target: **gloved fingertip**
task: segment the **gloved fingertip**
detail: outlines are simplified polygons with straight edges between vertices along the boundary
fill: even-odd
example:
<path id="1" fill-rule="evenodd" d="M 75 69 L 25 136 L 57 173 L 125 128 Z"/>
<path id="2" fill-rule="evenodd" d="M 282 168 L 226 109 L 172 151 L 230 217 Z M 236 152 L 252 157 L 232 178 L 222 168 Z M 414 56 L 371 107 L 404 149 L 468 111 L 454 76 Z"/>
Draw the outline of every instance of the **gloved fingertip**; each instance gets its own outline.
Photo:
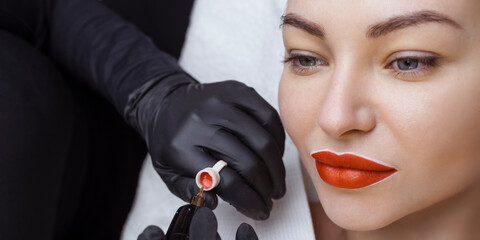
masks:
<path id="1" fill-rule="evenodd" d="M 264 212 L 262 212 L 259 217 L 260 220 L 265 220 L 269 218 L 270 212 L 268 211 Z"/>
<path id="2" fill-rule="evenodd" d="M 236 232 L 236 240 L 258 240 L 258 237 L 255 231 L 252 226 L 246 223 L 242 223 L 238 228 Z"/>
<path id="3" fill-rule="evenodd" d="M 267 204 L 268 211 L 271 212 L 273 208 L 273 202 L 270 198 L 269 201 Z"/>
<path id="4" fill-rule="evenodd" d="M 266 209 L 262 210 L 259 211 L 257 210 L 255 213 L 251 214 L 245 214 L 245 215 L 250 217 L 256 220 L 265 220 L 269 218 L 270 213 L 271 212 Z"/>
<path id="5" fill-rule="evenodd" d="M 165 238 L 164 232 L 157 226 L 151 225 L 149 226 L 147 226 L 142 233 L 138 236 L 137 240 L 164 240 Z"/>
<path id="6" fill-rule="evenodd" d="M 272 194 L 272 198 L 276 200 L 277 200 L 283 197 L 286 193 L 286 187 L 284 183 L 281 187 Z"/>
<path id="7" fill-rule="evenodd" d="M 257 205 L 259 203 L 257 200 L 257 204 L 255 204 L 256 206 L 252 208 L 252 205 L 245 207 L 240 205 L 236 205 L 231 203 L 230 204 L 235 207 L 237 211 L 238 211 L 244 215 L 255 220 L 264 220 L 268 219 L 270 215 L 270 211 L 268 206 L 266 204 L 265 206 L 265 202 L 261 202 L 264 204 L 261 204 Z M 259 198 L 258 200 L 261 201 Z"/>
<path id="8" fill-rule="evenodd" d="M 212 192 L 204 192 L 204 200 L 205 198 L 204 206 L 209 208 L 213 210 L 218 206 L 218 198 L 216 194 Z"/>

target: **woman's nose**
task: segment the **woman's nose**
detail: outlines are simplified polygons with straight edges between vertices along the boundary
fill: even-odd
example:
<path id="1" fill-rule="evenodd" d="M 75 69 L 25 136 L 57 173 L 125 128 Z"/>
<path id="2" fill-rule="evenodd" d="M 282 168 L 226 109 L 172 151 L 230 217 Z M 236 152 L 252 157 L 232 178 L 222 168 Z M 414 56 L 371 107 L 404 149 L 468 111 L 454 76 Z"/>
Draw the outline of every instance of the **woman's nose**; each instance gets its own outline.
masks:
<path id="1" fill-rule="evenodd" d="M 351 72 L 338 72 L 333 74 L 329 87 L 321 105 L 317 121 L 321 129 L 329 136 L 336 139 L 344 139 L 356 135 L 369 132 L 375 128 L 376 122 L 374 107 L 370 102 L 369 89 L 366 82 L 360 77 L 355 78 Z"/>

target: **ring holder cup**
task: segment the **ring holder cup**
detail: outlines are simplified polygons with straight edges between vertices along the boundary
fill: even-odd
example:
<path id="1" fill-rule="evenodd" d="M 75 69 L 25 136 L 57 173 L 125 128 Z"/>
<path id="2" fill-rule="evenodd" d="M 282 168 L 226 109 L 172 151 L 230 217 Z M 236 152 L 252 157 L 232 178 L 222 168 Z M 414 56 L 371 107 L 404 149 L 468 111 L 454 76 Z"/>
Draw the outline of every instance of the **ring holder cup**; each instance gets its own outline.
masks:
<path id="1" fill-rule="evenodd" d="M 219 184 L 220 180 L 220 176 L 219 172 L 228 164 L 224 161 L 220 160 L 212 167 L 208 167 L 203 169 L 196 174 L 195 180 L 198 187 L 201 188 L 203 187 L 204 191 L 209 191 L 216 187 Z"/>

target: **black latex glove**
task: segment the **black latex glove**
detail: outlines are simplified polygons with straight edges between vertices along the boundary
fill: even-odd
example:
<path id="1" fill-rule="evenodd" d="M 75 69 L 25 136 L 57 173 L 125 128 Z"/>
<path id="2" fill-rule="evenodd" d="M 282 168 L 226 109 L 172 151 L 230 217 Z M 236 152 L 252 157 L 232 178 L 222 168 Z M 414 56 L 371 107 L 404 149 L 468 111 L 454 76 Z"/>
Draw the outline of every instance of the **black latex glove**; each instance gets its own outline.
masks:
<path id="1" fill-rule="evenodd" d="M 217 232 L 217 221 L 215 216 L 211 210 L 205 207 L 197 210 L 197 211 L 193 217 L 189 230 L 189 240 L 210 240 L 221 239 Z M 159 227 L 151 225 L 149 226 L 139 235 L 138 240 L 166 240 L 165 234 Z M 250 225 L 246 223 L 242 223 L 238 228 L 236 234 L 236 240 L 259 240 L 254 230 Z"/>
<path id="2" fill-rule="evenodd" d="M 282 160 L 285 136 L 280 119 L 276 111 L 250 87 L 235 81 L 229 81 L 207 84 L 199 84 L 186 74 L 177 74 L 164 79 L 157 84 L 148 84 L 130 96 L 129 104 L 126 109 L 127 120 L 139 130 L 146 140 L 153 162 L 154 167 L 173 194 L 188 202 L 199 190 L 195 183 L 194 178 L 197 172 L 206 167 L 212 167 L 220 158 L 229 164 L 220 172 L 221 182 L 213 191 L 243 214 L 254 219 L 267 219 L 272 207 L 272 198 L 277 199 L 285 195 L 285 170 Z M 216 195 L 208 191 L 205 195 L 205 205 L 213 209 L 217 204 Z"/>

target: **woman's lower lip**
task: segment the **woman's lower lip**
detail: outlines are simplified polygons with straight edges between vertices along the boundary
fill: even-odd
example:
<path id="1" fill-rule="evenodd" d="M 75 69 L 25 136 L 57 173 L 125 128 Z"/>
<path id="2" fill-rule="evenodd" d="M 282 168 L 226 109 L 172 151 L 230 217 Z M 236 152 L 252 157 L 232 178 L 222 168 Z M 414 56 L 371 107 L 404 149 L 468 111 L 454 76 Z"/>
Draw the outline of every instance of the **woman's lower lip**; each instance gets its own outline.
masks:
<path id="1" fill-rule="evenodd" d="M 327 183 L 333 186 L 341 188 L 352 189 L 360 188 L 368 186 L 380 181 L 384 179 L 393 174 L 396 170 L 378 172 L 374 171 L 366 171 L 354 169 L 343 168 L 339 168 L 333 167 L 317 162 L 316 165 L 317 171 L 322 179 Z"/>
<path id="2" fill-rule="evenodd" d="M 388 166 L 382 165 L 361 157 L 350 154 L 343 154 L 339 155 L 330 151 L 322 151 L 311 154 L 316 160 L 316 169 L 321 178 L 327 183 L 333 186 L 341 188 L 350 189 L 362 188 L 378 182 L 394 174 L 397 170 Z"/>

